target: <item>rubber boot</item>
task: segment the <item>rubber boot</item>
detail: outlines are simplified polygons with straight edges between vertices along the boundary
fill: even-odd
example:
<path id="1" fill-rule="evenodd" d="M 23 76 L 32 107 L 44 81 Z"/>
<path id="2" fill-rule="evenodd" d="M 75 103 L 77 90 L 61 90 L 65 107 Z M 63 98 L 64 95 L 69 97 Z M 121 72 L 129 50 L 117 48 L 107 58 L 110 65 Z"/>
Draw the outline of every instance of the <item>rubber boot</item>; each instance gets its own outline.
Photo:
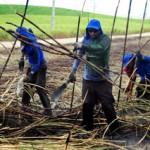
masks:
<path id="1" fill-rule="evenodd" d="M 141 88 L 137 87 L 136 90 L 136 97 L 138 98 L 142 95 L 143 95 L 144 92 Z"/>
<path id="2" fill-rule="evenodd" d="M 22 99 L 22 104 L 28 106 L 30 102 L 30 98 L 31 98 L 29 94 L 28 95 L 28 91 L 27 93 L 24 89 Z M 26 88 L 25 87 L 25 89 L 26 89 Z M 27 87 L 27 89 L 28 89 L 28 88 Z"/>
<path id="3" fill-rule="evenodd" d="M 84 129 L 88 131 L 91 130 L 93 130 L 93 106 L 91 106 L 91 104 L 84 103 L 83 106 L 83 125 L 85 125 Z"/>
<path id="4" fill-rule="evenodd" d="M 51 107 L 49 98 L 48 97 L 46 93 L 43 89 L 39 88 L 37 88 L 37 91 L 39 95 L 41 101 L 45 109 L 43 113 L 45 115 L 52 115 Z"/>
<path id="5" fill-rule="evenodd" d="M 117 118 L 116 115 L 116 114 L 113 104 L 104 104 L 103 103 L 102 108 L 105 114 L 105 116 L 107 120 L 108 124 L 110 124 L 111 122 L 110 128 L 109 128 L 112 133 L 113 131 L 118 129 L 119 127 L 119 125 L 118 120 L 114 120 Z"/>
<path id="6" fill-rule="evenodd" d="M 33 113 L 31 110 L 30 106 L 29 108 L 30 102 L 30 100 L 33 95 L 32 96 L 27 93 L 29 92 L 24 91 L 27 90 L 29 89 L 27 88 L 24 90 L 23 94 L 22 99 L 22 103 L 21 110 L 23 114 L 21 114 L 21 118 L 23 118 L 27 121 L 29 122 L 33 122 L 33 119 L 31 114 Z M 19 119 L 19 121 L 21 124 L 23 120 L 21 119 Z"/>

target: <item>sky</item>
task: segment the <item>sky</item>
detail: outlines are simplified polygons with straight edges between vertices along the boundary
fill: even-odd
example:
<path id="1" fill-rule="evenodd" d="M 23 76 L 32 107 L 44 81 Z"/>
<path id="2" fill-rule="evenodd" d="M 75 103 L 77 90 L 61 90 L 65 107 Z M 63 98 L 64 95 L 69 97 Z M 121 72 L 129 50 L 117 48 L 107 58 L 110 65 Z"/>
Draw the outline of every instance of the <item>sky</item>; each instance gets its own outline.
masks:
<path id="1" fill-rule="evenodd" d="M 119 0 L 55 0 L 55 7 L 71 9 L 76 10 L 82 10 L 82 7 L 85 1 L 84 11 L 96 13 L 101 14 L 111 15 L 114 16 L 118 2 Z M 133 18 L 143 18 L 144 8 L 145 10 L 145 4 L 147 0 L 132 0 L 132 4 L 130 17 Z M 118 10 L 117 16 L 127 17 L 128 16 L 129 6 L 130 0 L 120 0 L 120 2 Z M 52 7 L 53 1 L 54 0 L 29 0 L 29 5 L 45 6 Z M 26 0 L 0 0 L 0 4 L 23 4 L 23 6 L 26 2 Z M 147 5 L 146 18 L 149 19 L 150 19 L 150 0 Z"/>

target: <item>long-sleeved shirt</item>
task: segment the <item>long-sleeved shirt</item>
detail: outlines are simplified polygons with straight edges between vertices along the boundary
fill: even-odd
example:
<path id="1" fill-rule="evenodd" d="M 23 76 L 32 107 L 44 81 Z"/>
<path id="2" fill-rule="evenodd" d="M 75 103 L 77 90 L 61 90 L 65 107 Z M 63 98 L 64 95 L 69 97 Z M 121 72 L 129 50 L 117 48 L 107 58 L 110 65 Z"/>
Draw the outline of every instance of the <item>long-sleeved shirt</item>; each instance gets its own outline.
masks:
<path id="1" fill-rule="evenodd" d="M 150 77 L 150 56 L 144 56 L 144 54 L 141 60 L 136 59 L 136 74 L 138 74 L 141 78 L 142 80 L 146 80 L 145 79 Z M 130 60 L 131 59 L 136 57 L 136 55 L 132 54 L 125 54 L 124 59 L 124 68 L 125 66 L 124 70 L 127 74 L 129 77 L 130 77 L 133 71 L 133 70 L 130 68 L 134 66 L 132 66 L 129 67 L 128 63 Z M 134 65 L 134 63 L 132 64 Z"/>
<path id="2" fill-rule="evenodd" d="M 84 77 L 83 77 L 85 80 L 98 81 L 104 80 L 105 76 L 107 78 L 109 78 L 109 61 L 110 43 L 110 39 L 108 35 L 102 34 L 103 35 L 99 35 L 99 37 L 95 39 L 89 38 L 88 39 L 84 38 L 82 42 L 83 45 L 85 45 L 84 49 L 80 50 L 77 51 L 77 54 L 82 57 L 84 56 L 82 55 L 86 55 L 86 60 L 91 63 L 95 65 L 97 67 L 101 69 L 102 69 L 103 73 L 98 72 L 91 67 L 90 65 L 86 64 L 85 66 Z M 73 69 L 77 69 L 80 63 L 81 62 L 77 59 L 75 59 L 73 65 Z"/>
<path id="3" fill-rule="evenodd" d="M 143 59 L 141 60 L 137 60 L 136 62 L 136 66 L 137 70 L 136 73 L 140 75 L 141 79 L 144 80 L 149 77 L 150 77 L 150 56 L 143 56 Z"/>
<path id="4" fill-rule="evenodd" d="M 31 71 L 33 73 L 37 72 L 39 68 L 41 63 L 45 61 L 44 55 L 42 50 L 41 49 L 41 45 L 38 44 L 34 42 L 31 42 L 32 45 L 25 45 L 25 47 L 23 51 L 24 51 L 27 56 L 29 64 L 32 66 Z M 37 47 L 34 47 L 35 45 Z M 32 46 L 33 44 L 34 46 Z"/>

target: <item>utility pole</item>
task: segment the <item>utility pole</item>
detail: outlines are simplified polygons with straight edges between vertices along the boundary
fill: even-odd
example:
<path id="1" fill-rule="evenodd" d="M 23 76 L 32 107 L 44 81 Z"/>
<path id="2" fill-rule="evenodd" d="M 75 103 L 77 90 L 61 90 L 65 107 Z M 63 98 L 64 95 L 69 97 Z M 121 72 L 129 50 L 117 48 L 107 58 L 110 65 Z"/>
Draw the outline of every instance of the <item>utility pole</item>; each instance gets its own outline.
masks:
<path id="1" fill-rule="evenodd" d="M 54 24 L 55 12 L 55 0 L 53 0 L 52 3 L 52 15 L 51 24 L 51 28 L 54 28 Z"/>

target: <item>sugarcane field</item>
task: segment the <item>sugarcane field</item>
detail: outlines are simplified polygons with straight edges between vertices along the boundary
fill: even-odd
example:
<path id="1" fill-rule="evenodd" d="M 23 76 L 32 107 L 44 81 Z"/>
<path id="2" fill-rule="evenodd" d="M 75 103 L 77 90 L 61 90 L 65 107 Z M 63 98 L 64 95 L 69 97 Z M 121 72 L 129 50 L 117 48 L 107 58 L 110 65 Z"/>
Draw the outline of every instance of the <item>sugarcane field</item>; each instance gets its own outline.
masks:
<path id="1" fill-rule="evenodd" d="M 146 0 L 142 19 L 138 19 L 130 18 L 131 0 L 128 7 L 128 13 L 125 19 L 117 16 L 120 0 L 118 2 L 113 16 L 96 14 L 95 12 L 96 6 L 94 6 L 94 12 L 91 13 L 84 11 L 86 5 L 86 0 L 83 0 L 82 9 L 81 11 L 57 8 L 56 16 L 50 16 L 56 21 L 51 23 L 51 27 L 47 22 L 49 19 L 49 10 L 54 11 L 54 4 L 55 0 L 53 0 L 53 7 L 43 6 L 35 6 L 29 5 L 29 0 L 25 0 L 25 5 L 12 5 L 4 0 L 2 0 L 0 12 L 1 17 L 0 22 L 0 123 L 0 150 L 101 150 L 150 150 L 150 36 L 149 19 L 145 19 L 147 4 Z M 51 15 L 55 15 L 53 11 Z"/>
<path id="2" fill-rule="evenodd" d="M 42 109 L 38 96 L 35 93 L 27 112 L 21 111 L 21 98 L 17 94 L 18 83 L 25 74 L 24 70 L 21 75 L 18 69 L 18 57 L 19 53 L 17 49 L 14 50 L 4 71 L 1 77 L 1 88 L 0 92 L 1 96 L 0 110 L 1 127 L 0 131 L 1 139 L 0 149 L 21 149 L 63 149 L 67 146 L 70 149 L 94 149 L 98 148 L 107 149 L 149 149 L 150 135 L 150 113 L 149 111 L 150 107 L 149 100 L 135 99 L 135 91 L 133 88 L 132 97 L 128 98 L 126 92 L 121 91 L 119 103 L 117 102 L 119 81 L 120 77 L 118 73 L 121 66 L 121 59 L 122 54 L 120 49 L 122 49 L 124 40 L 121 38 L 113 38 L 111 47 L 110 62 L 111 77 L 113 82 L 113 94 L 116 100 L 115 107 L 119 121 L 121 124 L 121 129 L 122 133 L 121 136 L 110 137 L 106 134 L 107 130 L 107 126 L 106 120 L 100 106 L 95 106 L 94 113 L 94 131 L 85 131 L 82 126 L 80 126 L 82 118 L 82 105 L 83 101 L 81 97 L 81 89 L 83 64 L 81 65 L 77 74 L 77 80 L 75 84 L 74 99 L 71 107 L 72 90 L 73 84 L 69 83 L 57 102 L 51 100 L 53 116 L 47 117 L 41 115 Z M 69 73 L 71 69 L 73 60 L 69 55 L 59 55 L 45 52 L 47 60 L 48 68 L 46 87 L 49 98 L 57 88 L 68 80 Z M 7 43 L 0 49 L 1 61 L 1 71 L 7 59 L 11 49 L 7 47 Z M 133 54 L 137 47 L 138 38 L 133 36 L 128 38 L 127 43 L 127 51 L 132 50 Z M 125 89 L 129 79 L 124 73 L 122 76 L 122 89 Z M 149 44 L 146 44 L 142 53 L 149 54 Z M 149 35 L 141 39 L 143 44 L 149 40 Z M 67 49 L 73 49 L 72 43 L 64 45 Z"/>

